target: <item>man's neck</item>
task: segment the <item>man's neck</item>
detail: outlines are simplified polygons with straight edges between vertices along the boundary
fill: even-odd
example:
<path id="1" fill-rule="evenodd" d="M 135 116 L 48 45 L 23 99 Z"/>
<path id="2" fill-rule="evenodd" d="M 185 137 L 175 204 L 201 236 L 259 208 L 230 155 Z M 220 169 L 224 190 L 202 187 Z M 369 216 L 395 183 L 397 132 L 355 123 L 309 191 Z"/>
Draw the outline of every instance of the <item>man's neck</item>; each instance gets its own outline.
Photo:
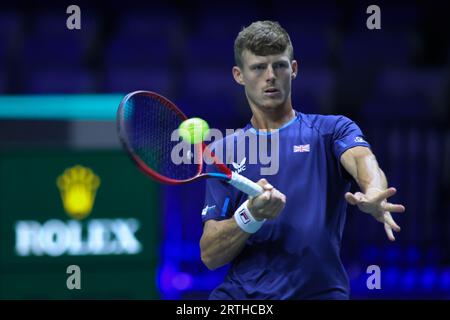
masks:
<path id="1" fill-rule="evenodd" d="M 295 112 L 293 109 L 291 104 L 278 108 L 275 110 L 263 110 L 259 108 L 252 108 L 253 115 L 251 119 L 251 123 L 254 128 L 264 131 L 268 131 L 281 128 L 284 125 L 290 121 L 295 117 Z"/>

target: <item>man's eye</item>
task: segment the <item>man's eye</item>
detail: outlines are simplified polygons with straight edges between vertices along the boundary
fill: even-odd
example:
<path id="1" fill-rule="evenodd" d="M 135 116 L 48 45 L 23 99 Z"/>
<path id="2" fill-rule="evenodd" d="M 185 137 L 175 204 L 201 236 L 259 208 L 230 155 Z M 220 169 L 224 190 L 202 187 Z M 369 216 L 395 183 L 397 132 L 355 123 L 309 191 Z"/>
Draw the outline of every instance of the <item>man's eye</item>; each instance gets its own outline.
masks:
<path id="1" fill-rule="evenodd" d="M 283 68 L 287 67 L 287 65 L 283 63 L 278 63 L 280 64 L 276 64 L 275 63 L 274 68 Z"/>

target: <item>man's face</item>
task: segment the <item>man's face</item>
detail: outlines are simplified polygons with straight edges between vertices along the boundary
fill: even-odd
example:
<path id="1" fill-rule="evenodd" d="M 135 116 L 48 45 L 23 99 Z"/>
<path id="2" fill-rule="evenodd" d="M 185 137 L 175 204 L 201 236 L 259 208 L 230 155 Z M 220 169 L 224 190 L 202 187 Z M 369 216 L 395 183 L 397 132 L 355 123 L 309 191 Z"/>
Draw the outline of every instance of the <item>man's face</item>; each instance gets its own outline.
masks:
<path id="1" fill-rule="evenodd" d="M 242 68 L 234 67 L 233 72 L 236 81 L 245 86 L 246 95 L 250 102 L 259 108 L 268 110 L 277 108 L 286 104 L 286 102 L 290 102 L 291 84 L 291 80 L 297 75 L 297 64 L 296 60 L 290 61 L 287 51 L 279 54 L 264 56 L 258 56 L 245 49 L 242 55 Z"/>

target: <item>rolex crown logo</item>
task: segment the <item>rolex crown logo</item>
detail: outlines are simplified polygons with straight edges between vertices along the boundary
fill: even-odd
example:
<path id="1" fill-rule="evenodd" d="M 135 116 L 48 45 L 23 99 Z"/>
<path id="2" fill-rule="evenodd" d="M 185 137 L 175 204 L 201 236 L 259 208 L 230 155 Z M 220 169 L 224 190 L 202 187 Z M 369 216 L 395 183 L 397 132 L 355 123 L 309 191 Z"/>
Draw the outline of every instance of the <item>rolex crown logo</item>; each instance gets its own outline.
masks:
<path id="1" fill-rule="evenodd" d="M 97 190 L 100 184 L 100 179 L 91 169 L 78 165 L 65 169 L 64 173 L 57 178 L 57 187 L 59 188 L 64 208 L 67 214 L 76 219 L 83 219 L 91 212 L 93 207 Z"/>

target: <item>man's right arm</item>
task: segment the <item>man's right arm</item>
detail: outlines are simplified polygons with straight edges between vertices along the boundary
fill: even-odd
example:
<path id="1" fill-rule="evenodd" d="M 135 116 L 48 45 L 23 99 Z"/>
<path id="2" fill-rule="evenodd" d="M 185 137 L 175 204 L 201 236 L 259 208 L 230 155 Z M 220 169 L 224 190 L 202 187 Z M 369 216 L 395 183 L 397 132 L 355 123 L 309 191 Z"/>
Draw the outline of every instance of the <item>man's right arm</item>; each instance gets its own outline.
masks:
<path id="1" fill-rule="evenodd" d="M 232 217 L 229 219 L 219 221 L 213 220 L 209 220 L 205 222 L 203 234 L 200 240 L 201 258 L 205 265 L 211 270 L 218 268 L 232 261 L 243 249 L 247 240 L 251 234 L 244 231 L 240 228 L 235 219 Z M 271 219 L 275 219 L 283 209 L 286 202 L 286 196 L 271 186 L 264 178 L 257 182 L 266 190 L 262 194 L 257 197 L 250 199 L 247 206 L 250 212 L 256 220 Z"/>
<path id="2" fill-rule="evenodd" d="M 243 248 L 247 239 L 248 239 L 251 234 L 244 231 L 238 226 L 234 218 L 230 218 L 222 221 L 210 220 L 206 221 L 204 228 L 203 234 L 200 241 L 201 254 L 201 258 L 204 264 L 211 270 L 213 270 L 226 264 L 233 260 L 240 252 Z"/>

